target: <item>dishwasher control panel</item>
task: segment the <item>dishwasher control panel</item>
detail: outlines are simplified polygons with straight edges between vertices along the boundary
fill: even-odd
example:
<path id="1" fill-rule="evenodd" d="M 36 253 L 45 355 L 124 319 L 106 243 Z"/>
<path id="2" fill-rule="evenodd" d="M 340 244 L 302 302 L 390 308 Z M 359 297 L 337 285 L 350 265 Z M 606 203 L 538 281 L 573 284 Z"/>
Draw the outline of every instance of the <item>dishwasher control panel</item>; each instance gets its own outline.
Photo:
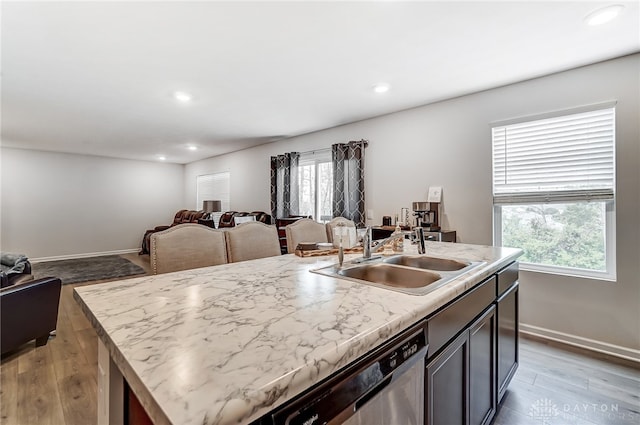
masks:
<path id="1" fill-rule="evenodd" d="M 392 372 L 399 367 L 408 359 L 417 353 L 421 349 L 426 346 L 426 338 L 423 331 L 412 337 L 410 340 L 404 341 L 401 345 L 389 352 L 382 358 L 378 360 L 382 373 L 386 375 Z"/>

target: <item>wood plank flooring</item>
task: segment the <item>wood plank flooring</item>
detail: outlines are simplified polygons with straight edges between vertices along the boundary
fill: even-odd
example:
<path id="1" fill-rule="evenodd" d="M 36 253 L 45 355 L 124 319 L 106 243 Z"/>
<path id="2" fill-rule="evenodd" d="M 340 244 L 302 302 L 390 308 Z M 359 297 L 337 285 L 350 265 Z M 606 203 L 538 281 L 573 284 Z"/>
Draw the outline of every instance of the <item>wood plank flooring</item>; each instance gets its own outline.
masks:
<path id="1" fill-rule="evenodd" d="M 612 361 L 605 356 L 558 344 L 522 338 L 520 348 L 520 361 L 519 368 L 507 391 L 494 425 L 636 425 L 640 424 L 640 372 L 637 365 L 626 362 Z"/>
<path id="2" fill-rule="evenodd" d="M 506 394 L 501 407 L 493 425 L 640 425 L 640 370 L 630 365 L 611 361 L 603 356 L 552 343 L 522 338 L 520 348 L 520 366 Z M 51 338 L 46 346 L 36 348 L 33 341 L 2 357 L 0 365 L 0 425 L 50 424 L 55 425 L 91 425 L 97 422 L 97 336 L 72 296 L 74 286 L 98 283 L 91 282 L 83 284 L 62 286 L 57 335 Z M 128 254 L 123 256 L 150 271 L 148 256 Z"/>

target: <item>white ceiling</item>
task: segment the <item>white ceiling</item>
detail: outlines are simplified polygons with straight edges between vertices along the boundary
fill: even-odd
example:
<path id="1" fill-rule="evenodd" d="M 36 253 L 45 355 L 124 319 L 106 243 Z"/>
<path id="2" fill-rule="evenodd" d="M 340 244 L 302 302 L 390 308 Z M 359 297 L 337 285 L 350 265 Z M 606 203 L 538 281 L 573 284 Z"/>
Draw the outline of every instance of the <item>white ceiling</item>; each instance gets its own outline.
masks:
<path id="1" fill-rule="evenodd" d="M 598 27 L 588 27 L 582 19 L 593 10 L 612 3 L 598 1 L 566 2 L 380 2 L 187 2 L 5 2 L 2 2 L 2 146 L 149 160 L 165 154 L 169 162 L 186 163 L 280 139 L 528 79 L 640 51 L 639 1 L 614 2 L 626 6 L 616 20 Z M 189 105 L 178 104 L 171 96 L 175 90 L 187 91 L 195 97 Z M 372 85 L 382 81 L 389 83 L 392 89 L 383 95 L 372 92 Z M 189 143 L 199 148 L 196 152 L 185 149 Z"/>

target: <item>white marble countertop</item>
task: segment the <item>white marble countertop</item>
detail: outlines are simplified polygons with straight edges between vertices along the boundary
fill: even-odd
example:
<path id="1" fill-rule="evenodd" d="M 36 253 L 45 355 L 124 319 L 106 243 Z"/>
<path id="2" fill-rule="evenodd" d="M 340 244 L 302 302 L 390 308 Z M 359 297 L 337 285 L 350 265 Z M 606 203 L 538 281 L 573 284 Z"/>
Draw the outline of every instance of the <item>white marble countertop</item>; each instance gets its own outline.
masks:
<path id="1" fill-rule="evenodd" d="M 249 423 L 362 356 L 391 337 L 423 318 L 517 258 L 522 252 L 516 249 L 449 243 L 427 242 L 427 253 L 437 256 L 486 261 L 484 265 L 474 269 L 427 295 L 414 296 L 309 272 L 313 269 L 336 263 L 336 256 L 303 258 L 289 255 L 160 275 L 135 278 L 76 288 L 74 296 L 91 322 L 130 386 L 156 424 L 226 424 Z M 416 248 L 405 244 L 405 252 L 410 253 Z M 345 256 L 345 261 L 355 258 L 356 254 Z"/>

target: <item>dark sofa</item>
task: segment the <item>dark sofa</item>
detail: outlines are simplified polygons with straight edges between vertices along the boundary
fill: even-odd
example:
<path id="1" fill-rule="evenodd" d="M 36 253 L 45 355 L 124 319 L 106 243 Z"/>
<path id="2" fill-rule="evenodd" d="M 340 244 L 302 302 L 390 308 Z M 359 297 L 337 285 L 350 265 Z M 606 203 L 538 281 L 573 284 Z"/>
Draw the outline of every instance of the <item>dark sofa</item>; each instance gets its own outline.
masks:
<path id="1" fill-rule="evenodd" d="M 60 279 L 52 277 L 20 282 L 0 289 L 0 351 L 4 354 L 17 348 L 21 345 L 34 339 L 37 347 L 47 344 L 50 332 L 56 330 L 61 287 Z"/>
<path id="2" fill-rule="evenodd" d="M 262 211 L 242 212 L 232 211 L 227 211 L 221 215 L 218 226 L 220 228 L 235 227 L 235 217 L 249 217 L 253 216 L 255 221 L 261 222 L 265 224 L 272 224 L 271 215 L 266 213 Z"/>
<path id="3" fill-rule="evenodd" d="M 153 229 L 147 230 L 142 239 L 139 255 L 150 254 L 150 238 L 152 234 L 180 224 L 189 223 L 198 223 L 206 213 L 202 210 L 198 211 L 190 210 L 179 210 L 174 217 L 173 223 L 169 225 L 158 226 Z M 217 228 L 235 227 L 235 217 L 254 216 L 256 221 L 268 224 L 272 224 L 271 215 L 261 211 L 245 212 L 227 211 L 221 215 Z"/>

